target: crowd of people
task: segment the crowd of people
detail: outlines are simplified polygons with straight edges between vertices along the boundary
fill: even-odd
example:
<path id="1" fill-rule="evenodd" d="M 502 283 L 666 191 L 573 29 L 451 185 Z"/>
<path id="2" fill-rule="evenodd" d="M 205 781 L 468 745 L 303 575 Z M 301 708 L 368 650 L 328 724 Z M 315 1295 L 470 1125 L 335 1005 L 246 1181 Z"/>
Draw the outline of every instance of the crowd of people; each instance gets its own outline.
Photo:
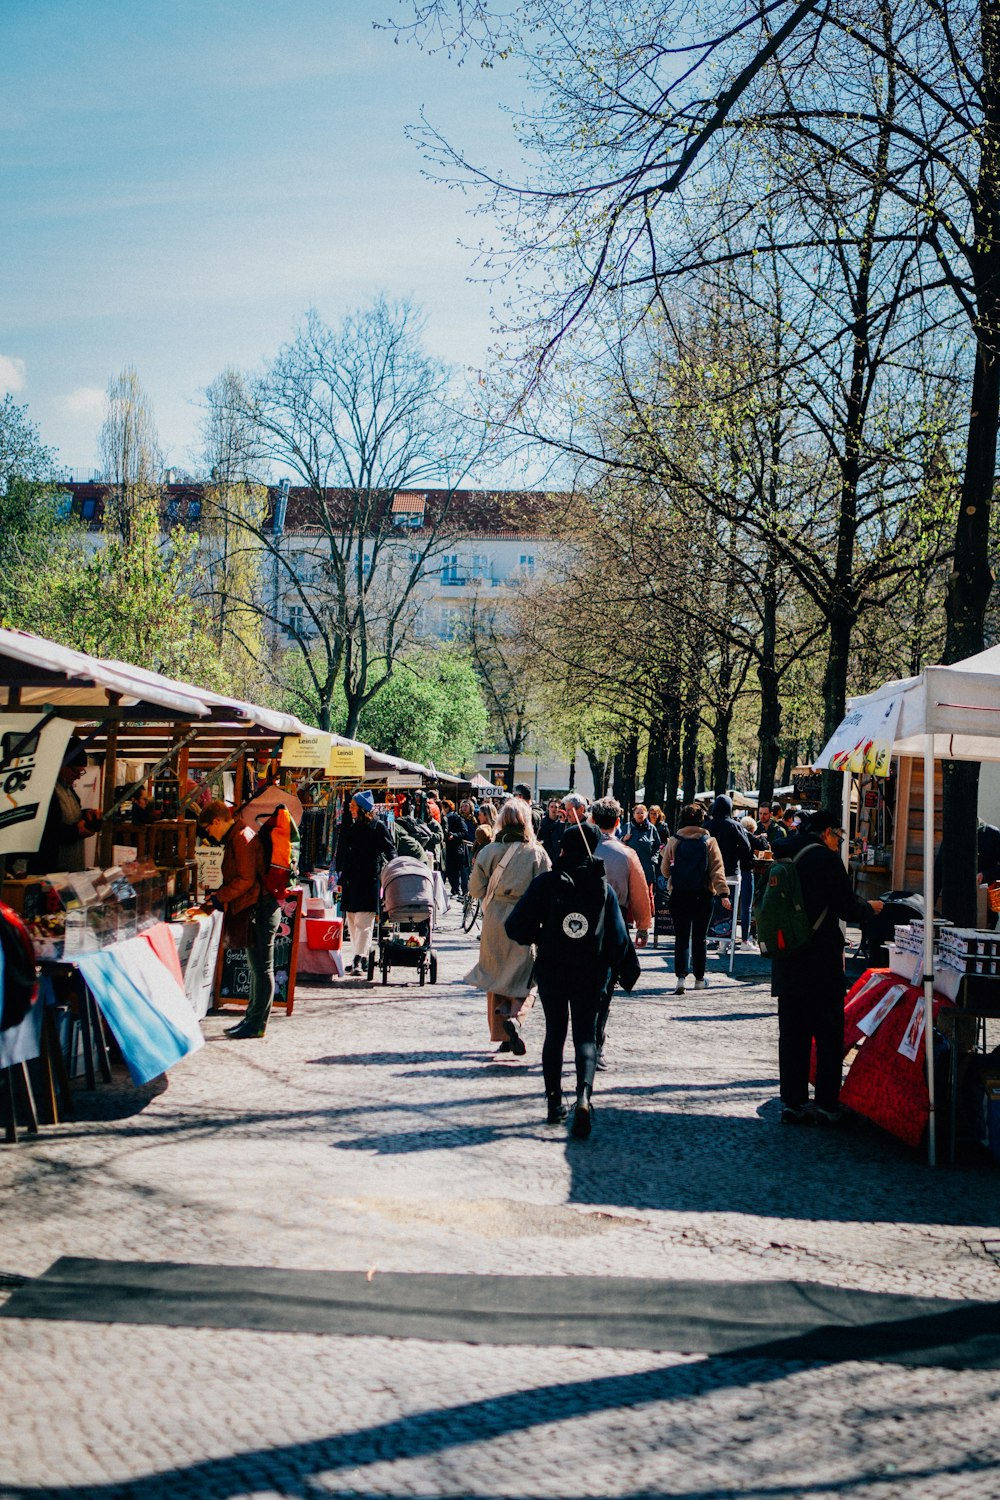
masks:
<path id="1" fill-rule="evenodd" d="M 812 813 L 762 804 L 756 817 L 736 817 L 731 797 L 717 796 L 708 811 L 697 801 L 681 808 L 671 833 L 661 808 L 637 803 L 626 823 L 614 797 L 589 800 L 575 792 L 536 808 L 526 785 L 501 804 L 399 794 L 388 820 L 378 817 L 371 790 L 356 789 L 343 813 L 334 864 L 352 949 L 351 974 L 367 973 L 379 903 L 381 872 L 388 861 L 403 854 L 438 870 L 456 898 L 481 904 L 478 959 L 464 979 L 485 993 L 487 1033 L 496 1053 L 525 1056 L 524 1021 L 536 994 L 546 1022 L 541 1058 L 548 1122 L 557 1124 L 570 1114 L 563 1090 L 563 1055 L 569 1033 L 576 1063 L 571 1134 L 586 1139 L 593 1128 L 595 1075 L 608 1066 L 607 1035 L 615 988 L 631 991 L 641 976 L 637 950 L 645 947 L 655 918 L 657 885 L 666 892 L 674 933 L 675 995 L 706 988 L 708 934 L 716 901 L 730 913 L 732 892 L 739 887 L 742 940 L 750 941 L 755 859 L 792 862 L 809 928 L 805 947 L 773 956 L 772 991 L 777 998 L 782 1121 L 836 1123 L 843 1045 L 844 971 L 842 921 L 867 921 L 882 905 L 856 899 L 838 850 L 845 835 L 837 813 Z M 276 901 L 267 888 L 261 847 L 222 803 L 212 803 L 202 812 L 202 828 L 225 847 L 221 886 L 209 900 L 226 914 L 227 942 L 247 948 L 252 988 L 246 1018 L 229 1033 L 237 1038 L 263 1036 L 273 999 L 273 941 Z M 810 1110 L 807 1087 L 815 1048 L 815 1103 Z"/>

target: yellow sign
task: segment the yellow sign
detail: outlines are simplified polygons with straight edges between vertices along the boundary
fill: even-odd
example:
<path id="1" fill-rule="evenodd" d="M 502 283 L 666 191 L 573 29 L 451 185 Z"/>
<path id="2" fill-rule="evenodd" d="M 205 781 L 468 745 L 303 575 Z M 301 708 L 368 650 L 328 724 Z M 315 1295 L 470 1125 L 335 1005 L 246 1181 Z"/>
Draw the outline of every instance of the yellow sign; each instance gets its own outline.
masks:
<path id="1" fill-rule="evenodd" d="M 317 732 L 295 736 L 286 736 L 283 741 L 281 763 L 282 767 L 301 768 L 326 767 L 332 746 L 332 737 L 330 733 Z"/>
<path id="2" fill-rule="evenodd" d="M 326 774 L 331 777 L 344 778 L 362 778 L 365 773 L 365 760 L 364 747 L 360 745 L 334 745 L 330 747 L 326 768 Z"/>

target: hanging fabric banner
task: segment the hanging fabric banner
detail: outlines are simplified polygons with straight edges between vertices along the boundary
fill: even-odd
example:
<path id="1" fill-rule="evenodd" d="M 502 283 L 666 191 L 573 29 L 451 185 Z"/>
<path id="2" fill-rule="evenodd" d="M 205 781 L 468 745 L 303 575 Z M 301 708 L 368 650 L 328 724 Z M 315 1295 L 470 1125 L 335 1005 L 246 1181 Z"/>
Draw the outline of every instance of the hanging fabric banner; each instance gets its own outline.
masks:
<path id="1" fill-rule="evenodd" d="M 855 773 L 866 772 L 871 775 L 885 777 L 889 774 L 893 746 L 902 703 L 902 693 L 896 693 L 889 697 L 875 695 L 858 701 L 851 707 L 827 744 L 813 763 L 814 768 Z"/>
<path id="2" fill-rule="evenodd" d="M 37 852 L 41 839 L 56 781 L 73 727 L 69 719 L 53 719 L 39 731 L 34 730 L 44 717 L 40 712 L 37 717 L 17 714 L 0 715 L 0 814 L 0 854 Z"/>

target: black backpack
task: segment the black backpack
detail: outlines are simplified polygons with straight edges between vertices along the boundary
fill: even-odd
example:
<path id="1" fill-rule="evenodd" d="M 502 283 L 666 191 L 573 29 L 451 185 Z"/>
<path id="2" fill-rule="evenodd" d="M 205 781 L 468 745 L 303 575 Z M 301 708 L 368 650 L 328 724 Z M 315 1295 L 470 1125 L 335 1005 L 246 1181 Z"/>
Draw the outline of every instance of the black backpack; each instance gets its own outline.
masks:
<path id="1" fill-rule="evenodd" d="M 671 890 L 675 893 L 691 893 L 708 891 L 708 867 L 707 836 L 695 839 L 678 837 L 675 844 L 673 859 L 670 870 Z"/>
<path id="2" fill-rule="evenodd" d="M 539 954 L 548 963 L 556 962 L 580 969 L 599 965 L 604 949 L 605 907 L 608 889 L 603 861 L 590 858 L 570 871 L 561 868 L 553 872 L 553 891 L 549 909 L 542 926 Z"/>

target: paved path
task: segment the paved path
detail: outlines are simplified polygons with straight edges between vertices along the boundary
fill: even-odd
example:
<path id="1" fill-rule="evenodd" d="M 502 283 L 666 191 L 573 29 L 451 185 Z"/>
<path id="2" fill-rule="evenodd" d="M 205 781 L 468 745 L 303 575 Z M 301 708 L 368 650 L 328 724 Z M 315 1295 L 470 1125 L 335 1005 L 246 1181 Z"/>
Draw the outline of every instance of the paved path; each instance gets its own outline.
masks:
<path id="1" fill-rule="evenodd" d="M 594 1137 L 581 1144 L 543 1123 L 539 1012 L 528 1021 L 526 1060 L 490 1058 L 481 995 L 460 983 L 473 951 L 450 916 L 441 935 L 441 984 L 304 990 L 291 1020 L 278 1015 L 264 1043 L 227 1043 L 221 1016 L 206 1021 L 209 1045 L 156 1090 L 107 1089 L 85 1100 L 86 1117 L 0 1155 L 0 1272 L 36 1276 L 61 1255 L 325 1269 L 677 1277 L 708 1280 L 800 1279 L 873 1290 L 993 1300 L 1000 1274 L 981 1241 L 995 1238 L 1000 1174 L 986 1166 L 931 1173 L 905 1148 L 867 1128 L 848 1135 L 782 1129 L 775 1121 L 775 1018 L 766 986 L 714 977 L 709 991 L 675 998 L 664 954 L 648 953 L 640 993 L 615 1002 L 608 1048 L 614 1067 L 599 1077 Z M 625 1351 L 453 1344 L 394 1339 L 0 1320 L 0 1497 L 342 1496 L 639 1497 L 990 1497 L 1000 1494 L 1000 1372 L 916 1369 L 862 1362 L 831 1365 Z"/>

